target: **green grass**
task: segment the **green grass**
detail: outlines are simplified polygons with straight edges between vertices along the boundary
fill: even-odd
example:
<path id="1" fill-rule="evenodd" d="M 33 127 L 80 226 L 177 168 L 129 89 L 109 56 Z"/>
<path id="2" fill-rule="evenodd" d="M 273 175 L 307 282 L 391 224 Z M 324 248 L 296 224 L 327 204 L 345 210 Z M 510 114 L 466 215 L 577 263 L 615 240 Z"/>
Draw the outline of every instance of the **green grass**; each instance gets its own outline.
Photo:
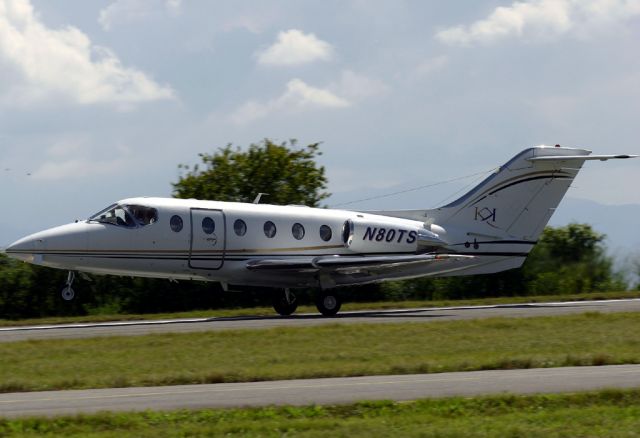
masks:
<path id="1" fill-rule="evenodd" d="M 164 334 L 67 340 L 34 340 L 0 344 L 0 392 L 43 390 L 231 382 L 342 376 L 423 373 L 472 370 L 640 363 L 640 313 L 623 313 L 603 314 L 591 312 L 583 314 L 554 317 L 519 318 L 499 318 L 457 321 L 434 321 L 426 323 L 368 324 L 349 325 L 337 324 L 312 327 L 217 331 L 180 334 Z"/>
<path id="2" fill-rule="evenodd" d="M 607 299 L 640 298 L 640 291 L 620 291 L 618 292 L 599 292 L 556 295 L 526 296 L 485 298 L 461 300 L 413 301 L 350 302 L 344 303 L 342 311 L 401 309 L 425 307 L 442 307 L 476 305 L 513 304 L 559 301 L 583 301 Z M 0 319 L 0 327 L 73 323 L 120 321 L 169 319 L 178 318 L 200 318 L 275 315 L 274 309 L 270 307 L 255 307 L 251 308 L 200 310 L 186 312 L 147 314 L 102 314 L 66 317 L 49 317 L 25 319 L 21 320 Z M 305 305 L 298 308 L 297 313 L 317 313 L 315 306 Z"/>
<path id="3" fill-rule="evenodd" d="M 70 437 L 142 437 L 227 436 L 383 437 L 392 436 L 415 437 L 574 437 L 578 436 L 601 437 L 636 437 L 640 435 L 640 390 L 626 390 L 553 395 L 519 396 L 508 395 L 485 397 L 435 399 L 400 403 L 390 402 L 367 402 L 338 406 L 277 407 L 211 410 L 129 413 L 106 413 L 68 417 L 0 420 L 0 436 L 13 437 L 65 436 Z"/>

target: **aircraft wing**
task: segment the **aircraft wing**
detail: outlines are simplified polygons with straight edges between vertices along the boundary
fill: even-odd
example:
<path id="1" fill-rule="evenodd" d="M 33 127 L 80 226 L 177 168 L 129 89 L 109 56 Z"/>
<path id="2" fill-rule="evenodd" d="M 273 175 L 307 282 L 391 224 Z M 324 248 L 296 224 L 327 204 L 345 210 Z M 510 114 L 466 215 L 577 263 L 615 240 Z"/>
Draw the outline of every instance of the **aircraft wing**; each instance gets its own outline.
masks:
<path id="1" fill-rule="evenodd" d="M 399 269 L 417 265 L 428 264 L 446 260 L 464 260 L 476 258 L 473 256 L 450 254 L 422 254 L 416 255 L 362 256 L 341 256 L 337 255 L 316 257 L 308 260 L 266 259 L 249 261 L 246 266 L 249 270 L 260 271 L 280 271 L 313 272 L 323 271 L 329 273 L 333 272 L 350 274 L 364 272 Z"/>

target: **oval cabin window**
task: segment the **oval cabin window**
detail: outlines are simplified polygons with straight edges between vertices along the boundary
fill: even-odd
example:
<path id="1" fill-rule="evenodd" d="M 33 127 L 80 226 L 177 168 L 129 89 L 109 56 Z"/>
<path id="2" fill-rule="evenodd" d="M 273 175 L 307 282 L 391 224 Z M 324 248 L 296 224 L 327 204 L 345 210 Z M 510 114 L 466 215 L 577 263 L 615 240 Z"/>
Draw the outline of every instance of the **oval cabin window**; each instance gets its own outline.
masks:
<path id="1" fill-rule="evenodd" d="M 303 238 L 305 234 L 305 230 L 302 224 L 298 223 L 295 223 L 292 227 L 292 234 L 295 239 L 299 240 L 303 239 Z"/>
<path id="2" fill-rule="evenodd" d="M 265 223 L 263 228 L 265 236 L 269 238 L 273 238 L 276 234 L 276 227 L 274 223 L 270 221 L 265 222 Z"/>
<path id="3" fill-rule="evenodd" d="M 173 232 L 179 232 L 182 230 L 183 226 L 183 221 L 181 217 L 177 215 L 175 215 L 171 217 L 170 222 L 170 226 Z"/>
<path id="4" fill-rule="evenodd" d="M 212 218 L 208 217 L 205 217 L 202 221 L 202 228 L 204 233 L 207 234 L 212 234 L 215 230 L 215 223 Z"/>
<path id="5" fill-rule="evenodd" d="M 323 241 L 328 241 L 330 240 L 332 236 L 332 232 L 330 227 L 326 225 L 322 225 L 320 228 L 320 236 Z"/>
<path id="6" fill-rule="evenodd" d="M 234 230 L 235 234 L 239 236 L 243 236 L 246 234 L 247 228 L 246 224 L 243 220 L 239 219 L 237 219 L 234 223 Z"/>

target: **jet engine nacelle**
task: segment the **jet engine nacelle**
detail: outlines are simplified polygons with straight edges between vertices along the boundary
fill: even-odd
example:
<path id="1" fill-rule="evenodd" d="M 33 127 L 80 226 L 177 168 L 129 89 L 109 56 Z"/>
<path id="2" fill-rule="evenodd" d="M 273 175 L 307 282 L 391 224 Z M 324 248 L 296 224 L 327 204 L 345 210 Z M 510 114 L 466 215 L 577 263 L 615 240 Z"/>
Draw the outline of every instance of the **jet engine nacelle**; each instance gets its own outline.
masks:
<path id="1" fill-rule="evenodd" d="M 419 225 L 409 225 L 395 221 L 373 220 L 358 218 L 345 221 L 342 232 L 343 240 L 345 247 L 357 253 L 406 253 L 411 252 L 415 253 L 424 252 L 426 248 L 430 248 L 447 245 L 436 234 Z"/>

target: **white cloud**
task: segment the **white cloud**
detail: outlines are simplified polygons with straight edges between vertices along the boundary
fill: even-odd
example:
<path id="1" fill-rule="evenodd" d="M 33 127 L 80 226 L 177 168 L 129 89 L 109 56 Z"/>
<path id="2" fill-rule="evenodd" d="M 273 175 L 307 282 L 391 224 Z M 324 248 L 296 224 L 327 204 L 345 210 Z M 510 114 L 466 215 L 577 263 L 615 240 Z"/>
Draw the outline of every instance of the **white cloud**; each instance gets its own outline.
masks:
<path id="1" fill-rule="evenodd" d="M 181 13 L 182 9 L 182 0 L 165 0 L 165 7 L 169 13 L 173 15 L 177 15 Z"/>
<path id="2" fill-rule="evenodd" d="M 231 116 L 231 121 L 237 124 L 241 124 L 265 117 L 273 113 L 293 113 L 316 109 L 338 109 L 348 107 L 362 100 L 373 97 L 385 95 L 389 90 L 388 86 L 379 80 L 367 77 L 349 70 L 341 72 L 340 79 L 323 88 L 312 87 L 300 79 L 293 79 L 289 81 L 283 94 L 266 102 L 250 101 L 238 108 Z"/>
<path id="3" fill-rule="evenodd" d="M 104 30 L 109 31 L 115 25 L 126 22 L 131 22 L 143 20 L 153 14 L 163 10 L 163 5 L 168 14 L 175 16 L 180 14 L 182 6 L 182 0 L 117 0 L 112 3 L 100 11 L 98 21 Z"/>
<path id="4" fill-rule="evenodd" d="M 104 30 L 110 31 L 114 24 L 124 21 L 132 21 L 141 19 L 147 16 L 150 12 L 150 1 L 146 0 L 117 0 L 100 11 L 98 21 Z"/>
<path id="5" fill-rule="evenodd" d="M 126 158 L 130 155 L 130 150 L 126 147 L 121 145 L 110 148 L 110 157 L 106 159 L 102 157 L 98 157 L 90 150 L 91 139 L 83 136 L 71 136 L 52 145 L 46 152 L 48 159 L 31 173 L 34 179 L 42 181 L 56 181 L 73 179 L 88 178 L 113 174 L 120 172 L 128 165 Z"/>
<path id="6" fill-rule="evenodd" d="M 47 28 L 39 19 L 28 0 L 0 0 L 0 61 L 7 64 L 19 74 L 18 83 L 13 84 L 7 92 L 14 103 L 21 105 L 53 95 L 62 96 L 80 104 L 115 103 L 125 106 L 138 102 L 173 98 L 174 94 L 173 89 L 158 84 L 139 70 L 124 67 L 115 54 L 108 49 L 93 45 L 85 33 L 72 26 L 56 30 Z"/>
<path id="7" fill-rule="evenodd" d="M 548 39 L 571 32 L 583 36 L 593 29 L 609 25 L 624 20 L 640 13 L 640 1 L 636 0 L 531 0 L 526 2 L 515 2 L 507 7 L 497 7 L 487 18 L 478 21 L 468 26 L 459 25 L 442 30 L 436 33 L 436 38 L 446 44 L 467 46 L 476 43 L 489 43 L 503 38 L 522 37 L 537 39 Z"/>
<path id="8" fill-rule="evenodd" d="M 275 112 L 298 112 L 311 109 L 332 108 L 342 108 L 350 106 L 351 102 L 334 94 L 329 90 L 313 87 L 298 79 L 293 79 L 287 83 L 285 92 L 276 98 L 263 103 L 254 101 L 249 101 L 236 110 L 231 116 L 231 120 L 235 123 L 240 124 L 246 123 L 266 116 Z"/>
<path id="9" fill-rule="evenodd" d="M 258 63 L 265 65 L 287 66 L 304 64 L 320 60 L 325 61 L 331 59 L 333 50 L 330 44 L 317 38 L 314 34 L 305 34 L 299 30 L 293 29 L 279 33 L 277 41 L 265 50 L 258 54 Z"/>
<path id="10" fill-rule="evenodd" d="M 101 176 L 111 174 L 121 169 L 125 162 L 119 159 L 106 161 L 97 161 L 80 158 L 67 160 L 58 162 L 49 162 L 45 163 L 32 174 L 34 179 L 42 181 L 55 181 L 71 179 L 81 179 L 94 176 Z"/>
<path id="11" fill-rule="evenodd" d="M 222 24 L 222 29 L 226 32 L 230 32 L 240 28 L 254 34 L 260 34 L 267 28 L 272 20 L 272 17 L 261 15 L 241 15 L 229 19 Z"/>
<path id="12" fill-rule="evenodd" d="M 383 82 L 377 79 L 371 78 L 354 72 L 350 70 L 344 70 L 341 74 L 340 80 L 336 83 L 332 84 L 329 89 L 337 94 L 342 96 L 351 101 L 359 101 L 367 98 L 384 95 L 389 91 L 389 87 Z"/>

